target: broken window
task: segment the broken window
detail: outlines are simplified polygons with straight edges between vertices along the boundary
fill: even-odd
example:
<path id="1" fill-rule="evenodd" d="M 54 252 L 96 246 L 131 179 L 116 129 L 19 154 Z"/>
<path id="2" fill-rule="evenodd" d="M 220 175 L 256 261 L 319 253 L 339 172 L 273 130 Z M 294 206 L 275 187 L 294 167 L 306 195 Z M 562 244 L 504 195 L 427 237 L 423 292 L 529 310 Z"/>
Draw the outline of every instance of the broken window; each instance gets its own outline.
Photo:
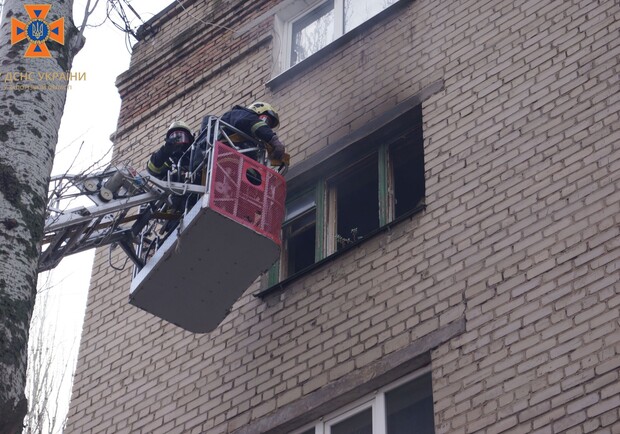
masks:
<path id="1" fill-rule="evenodd" d="M 415 209 L 423 199 L 425 194 L 424 162 L 422 148 L 422 139 L 421 132 L 415 129 L 398 139 L 389 146 L 389 155 L 391 178 L 391 188 L 393 204 L 394 219 L 397 219 Z"/>
<path id="2" fill-rule="evenodd" d="M 314 168 L 302 185 L 290 185 L 286 219 L 283 228 L 283 247 L 280 265 L 271 275 L 269 283 L 274 284 L 306 269 L 315 263 L 349 246 L 362 241 L 390 222 L 408 216 L 422 206 L 425 192 L 423 144 L 421 107 L 416 107 L 359 142 L 354 143 Z M 296 193 L 301 187 L 303 194 Z"/>
<path id="3" fill-rule="evenodd" d="M 329 182 L 328 240 L 328 253 L 332 253 L 360 240 L 379 227 L 378 165 L 377 155 L 373 154 L 344 172 L 338 175 Z"/>
<path id="4" fill-rule="evenodd" d="M 292 275 L 306 268 L 315 262 L 316 230 L 316 205 L 314 195 L 314 191 L 310 191 L 291 201 L 287 205 L 285 220 L 283 227 L 284 250 L 285 252 L 283 263 L 283 271 L 286 276 Z"/>

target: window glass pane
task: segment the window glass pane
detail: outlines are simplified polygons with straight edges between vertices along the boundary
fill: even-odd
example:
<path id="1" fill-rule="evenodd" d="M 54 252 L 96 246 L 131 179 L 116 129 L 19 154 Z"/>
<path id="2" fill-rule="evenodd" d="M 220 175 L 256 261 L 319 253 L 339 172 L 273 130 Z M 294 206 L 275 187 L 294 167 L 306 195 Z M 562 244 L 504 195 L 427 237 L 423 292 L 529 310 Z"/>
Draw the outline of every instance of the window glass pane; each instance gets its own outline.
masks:
<path id="1" fill-rule="evenodd" d="M 303 60 L 333 41 L 334 37 L 334 17 L 333 0 L 323 4 L 297 21 L 293 23 L 292 32 L 291 61 L 291 66 Z"/>
<path id="2" fill-rule="evenodd" d="M 289 222 L 284 229 L 286 252 L 286 276 L 290 276 L 313 264 L 315 260 L 316 226 L 316 209 L 312 210 Z"/>
<path id="3" fill-rule="evenodd" d="M 396 2 L 398 0 L 344 0 L 344 31 L 346 32 L 356 27 Z"/>
<path id="4" fill-rule="evenodd" d="M 369 408 L 348 418 L 336 424 L 331 427 L 331 434 L 372 434 L 372 408 Z"/>
<path id="5" fill-rule="evenodd" d="M 431 374 L 428 373 L 409 382 L 391 391 L 387 392 L 385 396 L 386 402 L 387 434 L 434 434 L 434 418 L 432 392 L 432 385 Z"/>
<path id="6" fill-rule="evenodd" d="M 315 194 L 314 190 L 312 190 L 293 200 L 292 200 L 286 204 L 286 210 L 285 221 L 293 219 L 312 208 L 315 206 Z"/>
<path id="7" fill-rule="evenodd" d="M 344 174 L 338 177 L 334 182 L 337 203 L 336 246 L 338 250 L 362 238 L 375 229 L 379 227 L 378 176 L 378 168 L 377 155 L 373 154 L 371 158 L 366 159 Z"/>

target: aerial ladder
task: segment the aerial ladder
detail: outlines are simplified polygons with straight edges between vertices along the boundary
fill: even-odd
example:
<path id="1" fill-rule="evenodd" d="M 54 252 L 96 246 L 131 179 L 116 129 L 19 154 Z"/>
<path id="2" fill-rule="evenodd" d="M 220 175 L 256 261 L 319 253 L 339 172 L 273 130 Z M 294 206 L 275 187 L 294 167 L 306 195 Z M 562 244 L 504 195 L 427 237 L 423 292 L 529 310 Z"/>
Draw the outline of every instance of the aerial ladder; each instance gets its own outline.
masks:
<path id="1" fill-rule="evenodd" d="M 129 303 L 191 332 L 204 333 L 215 329 L 225 317 L 234 303 L 249 286 L 278 259 L 281 245 L 280 232 L 285 210 L 286 183 L 283 177 L 288 167 L 288 155 L 277 161 L 269 159 L 269 145 L 252 138 L 216 117 L 211 117 L 208 127 L 200 134 L 163 180 L 152 177 L 145 171 L 140 172 L 125 164 L 86 175 L 61 175 L 51 179 L 42 248 L 39 260 L 39 271 L 51 270 L 66 256 L 101 246 L 110 246 L 110 262 L 112 266 L 112 249 L 120 248 L 133 266 Z M 243 137 L 247 146 L 239 147 L 229 137 L 233 134 Z"/>

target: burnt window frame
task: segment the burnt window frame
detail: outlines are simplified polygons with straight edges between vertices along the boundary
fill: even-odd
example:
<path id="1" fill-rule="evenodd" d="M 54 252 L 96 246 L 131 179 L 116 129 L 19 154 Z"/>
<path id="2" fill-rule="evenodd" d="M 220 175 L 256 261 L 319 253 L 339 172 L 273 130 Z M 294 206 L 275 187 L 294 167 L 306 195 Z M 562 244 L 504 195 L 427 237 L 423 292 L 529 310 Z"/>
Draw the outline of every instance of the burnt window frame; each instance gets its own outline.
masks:
<path id="1" fill-rule="evenodd" d="M 324 251 L 326 257 L 343 250 L 346 246 L 360 242 L 373 232 L 381 227 L 381 210 L 379 204 L 381 200 L 381 190 L 379 186 L 381 182 L 379 166 L 381 163 L 378 158 L 378 153 L 373 152 L 355 161 L 350 165 L 331 176 L 325 179 L 325 188 L 326 196 L 325 200 L 326 210 L 324 221 L 325 228 L 323 232 L 324 238 Z M 345 231 L 340 225 L 345 210 L 341 209 L 341 205 L 355 206 L 340 199 L 341 189 L 354 188 L 364 189 L 367 184 L 371 184 L 372 192 L 376 196 L 368 195 L 369 202 L 375 202 L 369 206 L 375 207 L 373 216 L 368 219 L 364 216 L 363 220 L 370 220 L 374 222 L 363 221 L 364 226 L 372 226 L 368 230 L 357 232 L 359 225 L 347 227 Z M 360 172 L 371 171 L 372 179 L 366 177 L 363 184 L 354 186 Z M 351 220 L 351 216 L 347 215 L 347 220 Z"/>
<path id="2" fill-rule="evenodd" d="M 309 191 L 314 192 L 316 203 L 315 263 L 292 274 L 287 274 L 286 239 L 283 235 L 283 246 L 280 259 L 269 272 L 266 288 L 257 295 L 262 296 L 303 275 L 307 272 L 367 240 L 403 220 L 408 218 L 425 208 L 424 143 L 421 105 L 417 105 L 374 131 L 359 139 L 352 141 L 336 155 L 326 159 L 305 171 L 304 175 L 290 183 L 287 205 Z M 376 154 L 376 163 L 378 167 L 378 196 L 379 226 L 363 237 L 341 249 L 335 249 L 333 236 L 337 234 L 334 229 L 335 222 L 330 217 L 330 180 L 336 179 L 356 164 Z M 420 166 L 415 170 L 421 183 L 418 187 L 421 191 L 419 203 L 397 217 L 395 213 L 394 163 L 390 157 L 390 150 L 401 140 L 406 140 L 404 146 L 412 146 L 411 151 Z M 283 227 L 291 222 L 285 220 Z"/>
<path id="3" fill-rule="evenodd" d="M 288 201 L 285 218 L 282 228 L 282 252 L 290 252 L 289 244 L 292 240 L 294 235 L 301 235 L 306 227 L 312 226 L 312 223 L 304 223 L 304 220 L 314 221 L 314 244 L 310 255 L 314 256 L 313 262 L 305 266 L 298 267 L 291 263 L 290 255 L 281 254 L 279 275 L 294 275 L 315 264 L 319 258 L 317 246 L 317 240 L 318 232 L 316 227 L 318 223 L 318 215 L 317 206 L 320 199 L 317 196 L 314 187 L 293 195 Z M 301 202 L 301 207 L 292 211 L 289 207 L 297 202 Z M 305 226 L 297 229 L 293 227 L 297 222 Z M 297 270 L 291 273 L 290 268 L 293 267 Z M 310 218 L 314 213 L 314 219 Z"/>

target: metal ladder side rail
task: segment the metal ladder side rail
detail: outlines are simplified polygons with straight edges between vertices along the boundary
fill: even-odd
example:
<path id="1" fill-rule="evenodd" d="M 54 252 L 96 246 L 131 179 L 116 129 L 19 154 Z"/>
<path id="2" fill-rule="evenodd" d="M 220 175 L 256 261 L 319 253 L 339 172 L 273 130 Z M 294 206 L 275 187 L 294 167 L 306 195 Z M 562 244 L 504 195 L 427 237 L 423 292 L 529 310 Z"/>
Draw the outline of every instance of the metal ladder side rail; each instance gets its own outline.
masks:
<path id="1" fill-rule="evenodd" d="M 55 267 L 65 255 L 67 248 L 67 246 L 75 243 L 75 233 L 81 234 L 85 229 L 89 222 L 84 222 L 80 224 L 64 228 L 51 239 L 47 248 L 40 253 L 38 265 L 38 271 L 40 272 L 49 270 Z"/>
<path id="2" fill-rule="evenodd" d="M 128 167 L 119 169 L 111 166 L 99 173 L 84 175 L 63 174 L 52 178 L 50 182 L 53 186 L 48 195 L 48 216 L 45 222 L 43 244 L 48 246 L 40 255 L 40 270 L 53 268 L 66 256 L 96 247 L 118 243 L 139 268 L 147 261 L 142 254 L 146 231 L 154 232 L 157 226 L 161 227 L 168 216 L 159 212 L 173 195 L 186 196 L 190 194 L 202 195 L 209 194 L 211 187 L 211 176 L 215 162 L 213 156 L 214 142 L 219 140 L 241 153 L 256 152 L 260 163 L 267 166 L 266 146 L 218 118 L 213 116 L 206 129 L 198 136 L 192 145 L 192 151 L 203 158 L 189 174 L 184 182 L 176 182 L 154 178 L 144 171 L 139 173 Z M 98 195 L 108 180 L 122 171 L 128 170 L 132 176 L 137 173 L 137 178 L 124 177 L 122 186 L 127 196 L 105 200 Z M 233 143 L 224 128 L 234 132 L 256 146 L 251 148 L 241 149 Z M 61 209 L 68 203 L 77 198 L 87 198 L 93 204 Z M 199 145 L 204 136 L 206 145 L 202 150 Z M 134 184 L 131 179 L 141 179 L 142 185 Z M 194 184 L 199 179 L 204 181 L 204 185 Z M 154 235 L 159 243 L 160 235 Z M 132 210 L 137 210 L 134 214 L 128 215 Z M 144 211 L 145 207 L 150 208 L 148 212 Z M 186 213 L 186 208 L 180 218 Z"/>
<path id="3" fill-rule="evenodd" d="M 47 246 L 40 254 L 39 271 L 43 271 L 54 267 L 65 257 L 83 251 L 117 242 L 121 238 L 126 238 L 132 227 L 125 227 L 126 223 L 134 223 L 140 215 L 126 216 L 134 208 L 125 208 L 113 214 L 107 214 L 91 215 L 89 220 L 85 220 L 83 216 L 77 221 L 73 221 L 61 228 L 54 234 L 46 233 L 42 247 Z"/>
<path id="4" fill-rule="evenodd" d="M 61 221 L 63 225 L 72 223 L 66 222 L 69 216 L 81 215 L 84 216 L 91 215 L 94 208 L 102 206 L 110 202 L 99 197 L 99 192 L 105 181 L 120 171 L 118 170 L 107 168 L 103 172 L 91 174 L 86 174 L 74 175 L 66 174 L 53 177 L 50 182 L 53 185 L 48 196 L 45 225 L 45 232 L 55 231 L 54 222 Z M 81 199 L 86 202 L 73 207 L 73 202 Z M 135 192 L 140 190 L 126 192 L 131 196 L 135 196 Z"/>
<path id="5" fill-rule="evenodd" d="M 99 183 L 115 173 L 112 169 L 101 173 L 87 176 L 70 176 L 64 175 L 57 177 L 49 198 L 52 205 L 61 206 L 66 202 L 81 196 L 87 198 L 92 202 L 90 206 L 81 205 L 71 209 L 48 209 L 48 217 L 45 222 L 42 250 L 39 260 L 39 272 L 55 267 L 66 256 L 96 247 L 114 243 L 138 233 L 142 228 L 135 228 L 135 221 L 140 219 L 140 208 L 146 204 L 152 204 L 163 202 L 165 198 L 175 186 L 169 188 L 163 183 L 145 186 L 141 191 L 147 191 L 137 195 L 104 201 L 97 197 L 98 192 L 81 187 L 80 182 L 85 179 L 98 179 Z M 136 211 L 134 215 L 127 216 L 132 209 Z M 130 228 L 125 227 L 128 222 L 133 222 Z M 148 222 L 140 222 L 143 226 Z M 128 190 L 127 194 L 134 194 Z"/>
<path id="6" fill-rule="evenodd" d="M 150 202 L 159 198 L 161 194 L 154 192 L 148 192 L 130 198 L 114 200 L 99 206 L 89 207 L 82 206 L 77 208 L 68 210 L 58 217 L 48 218 L 45 224 L 45 233 L 52 232 L 78 223 L 91 221 L 95 218 L 115 213 L 126 208 L 130 208 Z"/>

